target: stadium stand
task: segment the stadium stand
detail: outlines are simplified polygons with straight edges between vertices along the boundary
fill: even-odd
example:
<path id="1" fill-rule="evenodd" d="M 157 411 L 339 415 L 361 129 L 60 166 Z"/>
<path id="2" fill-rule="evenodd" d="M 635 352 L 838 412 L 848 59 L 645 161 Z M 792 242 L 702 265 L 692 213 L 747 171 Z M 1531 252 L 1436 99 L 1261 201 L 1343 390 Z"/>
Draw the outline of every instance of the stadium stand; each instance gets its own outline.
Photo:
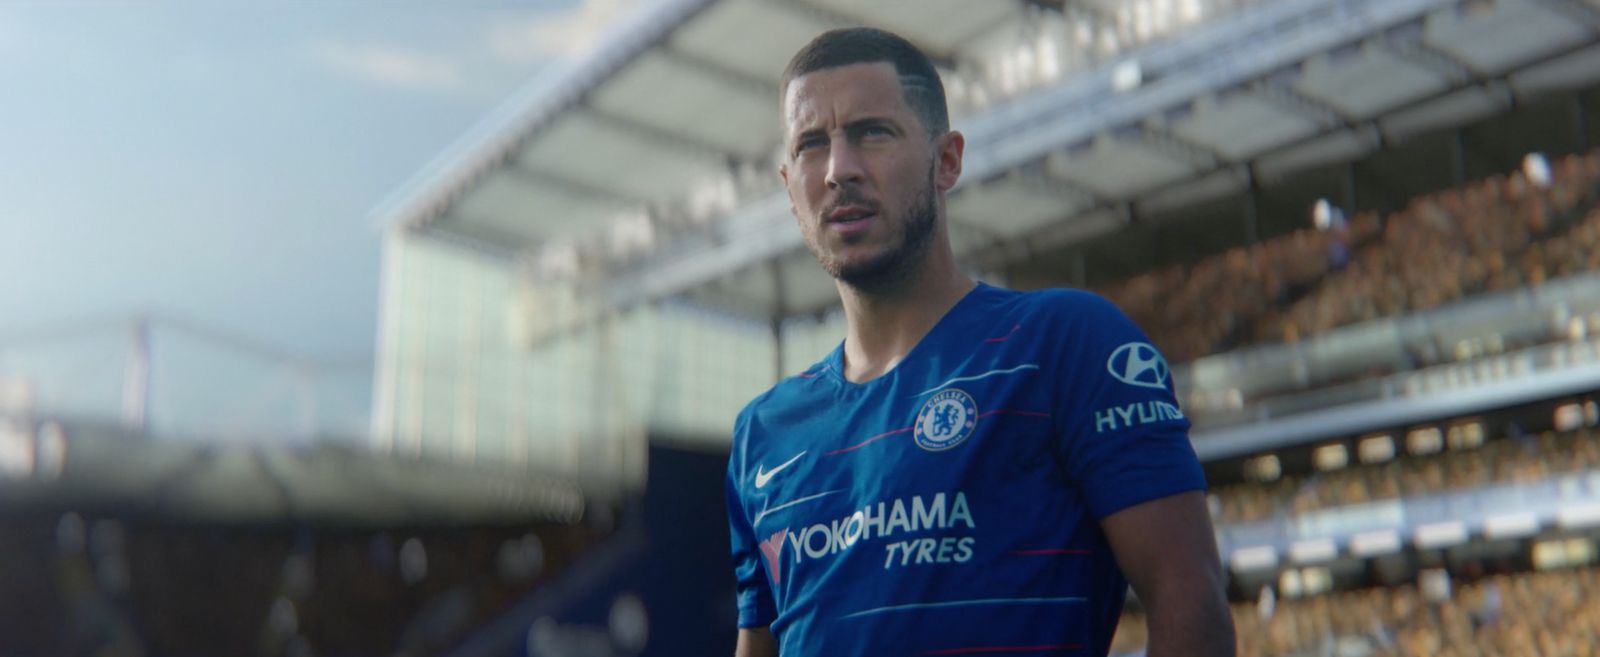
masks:
<path id="1" fill-rule="evenodd" d="M 1169 358 L 1178 363 L 1244 346 L 1294 341 L 1341 326 L 1435 308 L 1474 295 L 1539 284 L 1558 277 L 1600 269 L 1600 151 L 1563 157 L 1552 164 L 1548 186 L 1534 184 L 1522 170 L 1414 199 L 1405 209 L 1385 216 L 1365 212 L 1328 229 L 1309 228 L 1204 259 L 1191 266 L 1170 266 L 1099 290 L 1142 325 Z"/>
<path id="2" fill-rule="evenodd" d="M 201 525 L 135 516 L 98 516 L 70 513 L 13 515 L 0 522 L 0 575 L 9 593 L 0 611 L 0 653 L 24 655 L 217 655 L 300 656 L 437 654 L 565 569 L 601 536 L 590 528 L 571 526 L 436 528 L 404 532 L 311 527 Z"/>
<path id="3" fill-rule="evenodd" d="M 1277 526 L 1307 537 L 1326 535 L 1340 522 L 1380 518 L 1402 519 L 1401 543 L 1388 550 L 1361 554 L 1350 540 L 1348 554 L 1313 557 L 1289 555 L 1262 568 L 1242 566 L 1231 554 L 1233 612 L 1241 657 L 1594 655 L 1600 644 L 1600 615 L 1596 595 L 1600 580 L 1594 524 L 1579 517 L 1533 523 L 1523 530 L 1496 531 L 1469 498 L 1493 490 L 1503 499 L 1516 500 L 1533 493 L 1580 501 L 1600 482 L 1600 407 L 1586 396 L 1546 401 L 1394 430 L 1260 452 L 1208 464 L 1214 516 L 1220 535 L 1242 528 Z M 1424 545 L 1420 526 L 1439 519 L 1409 518 L 1394 501 L 1409 503 L 1437 499 L 1471 529 L 1452 542 Z M 1135 600 L 1124 617 L 1111 654 L 1142 655 L 1146 627 Z M 1534 513 L 1525 500 L 1498 512 Z"/>
<path id="4" fill-rule="evenodd" d="M 1358 554 L 1318 557 L 1293 556 L 1251 572 L 1231 558 L 1233 609 L 1241 657 L 1595 655 L 1600 639 L 1600 566 L 1593 523 L 1578 519 L 1534 523 L 1525 530 L 1495 533 L 1466 499 L 1492 489 L 1509 500 L 1556 482 L 1580 499 L 1600 481 L 1600 408 L 1584 398 L 1567 398 L 1390 431 L 1276 450 L 1208 464 L 1215 520 L 1222 535 L 1236 528 L 1274 526 L 1304 529 L 1310 537 L 1330 530 L 1337 521 L 1318 512 L 1342 513 L 1344 519 L 1391 517 L 1399 508 L 1376 503 L 1436 499 L 1462 514 L 1457 519 L 1473 527 L 1455 543 L 1423 546 L 1418 518 L 1408 519 L 1393 551 Z M 1124 617 L 1111 654 L 1142 655 L 1146 623 L 1135 600 Z M 1533 510 L 1512 505 L 1504 511 Z"/>
<path id="5" fill-rule="evenodd" d="M 1535 481 L 1559 474 L 1577 472 L 1600 466 L 1600 438 L 1592 429 L 1584 428 L 1566 432 L 1545 432 L 1537 436 L 1503 437 L 1483 441 L 1482 445 L 1319 473 L 1284 476 L 1267 482 L 1224 485 L 1215 490 L 1218 523 L 1254 522 L 1275 516 L 1298 514 L 1333 507 L 1479 487 L 1494 483 Z"/>
<path id="6" fill-rule="evenodd" d="M 1239 657 L 1257 657 L 1330 654 L 1378 657 L 1426 656 L 1451 657 L 1560 655 L 1586 657 L 1600 653 L 1600 569 L 1591 566 L 1568 570 L 1496 574 L 1470 582 L 1432 602 L 1420 584 L 1349 591 L 1308 598 L 1232 605 L 1232 611 L 1240 642 Z M 1110 654 L 1117 655 L 1142 654 L 1146 623 L 1143 617 L 1135 613 L 1124 616 Z"/>

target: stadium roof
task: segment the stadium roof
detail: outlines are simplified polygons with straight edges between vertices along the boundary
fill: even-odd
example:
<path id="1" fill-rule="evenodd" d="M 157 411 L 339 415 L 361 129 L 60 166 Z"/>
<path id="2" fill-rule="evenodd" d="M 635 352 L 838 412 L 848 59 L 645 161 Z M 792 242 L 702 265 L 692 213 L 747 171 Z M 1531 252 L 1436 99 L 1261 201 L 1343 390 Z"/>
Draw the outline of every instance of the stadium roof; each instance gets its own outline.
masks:
<path id="1" fill-rule="evenodd" d="M 662 0 L 615 28 L 589 56 L 546 77 L 379 213 L 394 225 L 526 259 L 530 276 L 575 281 L 609 308 L 680 296 L 745 316 L 776 317 L 815 312 L 835 303 L 833 288 L 806 255 L 776 177 L 778 76 L 789 55 L 823 29 L 870 24 L 898 31 L 929 51 L 945 75 L 958 127 L 969 136 L 964 177 L 949 205 L 958 256 L 977 267 L 1115 230 L 1130 218 L 1244 190 L 1294 170 L 1356 157 L 1420 131 L 1497 113 L 1543 91 L 1588 85 L 1600 76 L 1600 0 L 1016 0 L 985 2 L 958 0 Z"/>

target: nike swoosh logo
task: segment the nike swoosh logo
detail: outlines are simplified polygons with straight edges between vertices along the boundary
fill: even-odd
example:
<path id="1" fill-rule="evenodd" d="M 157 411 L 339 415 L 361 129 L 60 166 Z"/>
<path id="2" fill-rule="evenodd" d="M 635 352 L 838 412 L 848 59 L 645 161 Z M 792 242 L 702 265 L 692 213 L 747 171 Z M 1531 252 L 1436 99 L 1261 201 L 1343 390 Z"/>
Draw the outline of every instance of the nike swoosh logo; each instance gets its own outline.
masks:
<path id="1" fill-rule="evenodd" d="M 805 450 L 794 457 L 770 470 L 763 472 L 762 466 L 758 464 L 758 468 L 755 478 L 755 487 L 759 489 L 763 488 L 771 479 L 775 475 L 790 466 L 807 453 Z"/>

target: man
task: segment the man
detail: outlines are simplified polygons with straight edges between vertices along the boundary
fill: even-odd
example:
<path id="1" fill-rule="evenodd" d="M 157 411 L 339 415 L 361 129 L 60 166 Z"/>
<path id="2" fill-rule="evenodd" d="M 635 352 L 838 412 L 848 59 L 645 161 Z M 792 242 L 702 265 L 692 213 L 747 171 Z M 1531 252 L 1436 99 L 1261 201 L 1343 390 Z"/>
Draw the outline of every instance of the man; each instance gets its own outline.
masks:
<path id="1" fill-rule="evenodd" d="M 785 151 L 780 171 L 805 242 L 836 283 L 849 325 L 845 341 L 827 358 L 754 400 L 737 418 L 727 485 L 738 593 L 738 657 L 896 655 L 1101 655 L 1107 652 L 1130 580 L 1149 616 L 1149 656 L 1231 655 L 1234 643 L 1221 570 L 1203 495 L 1204 481 L 1162 359 L 1138 329 L 1104 299 L 1077 291 L 1013 292 L 976 283 L 956 267 L 947 235 L 945 197 L 961 173 L 964 136 L 949 129 L 942 84 L 927 58 L 900 37 L 876 29 L 825 32 L 794 56 L 784 76 Z"/>

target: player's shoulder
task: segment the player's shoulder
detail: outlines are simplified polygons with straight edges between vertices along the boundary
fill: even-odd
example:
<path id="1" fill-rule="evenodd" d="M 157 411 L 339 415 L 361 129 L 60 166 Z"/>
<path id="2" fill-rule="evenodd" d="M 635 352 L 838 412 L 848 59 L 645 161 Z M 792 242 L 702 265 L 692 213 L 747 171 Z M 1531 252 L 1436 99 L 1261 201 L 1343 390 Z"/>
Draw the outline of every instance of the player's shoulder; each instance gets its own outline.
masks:
<path id="1" fill-rule="evenodd" d="M 1114 304 L 1103 296 L 1090 291 L 1072 288 L 1044 288 L 1023 292 L 1016 292 L 1012 302 L 1022 314 L 1051 320 L 1058 326 L 1096 325 L 1106 320 L 1125 317 L 1124 313 Z"/>
<path id="2" fill-rule="evenodd" d="M 1111 305 L 1111 302 L 1099 294 L 1086 290 L 1074 288 L 1041 288 L 1023 292 L 1017 292 L 1019 302 L 1031 306 L 1051 309 L 1068 310 L 1095 308 Z"/>

